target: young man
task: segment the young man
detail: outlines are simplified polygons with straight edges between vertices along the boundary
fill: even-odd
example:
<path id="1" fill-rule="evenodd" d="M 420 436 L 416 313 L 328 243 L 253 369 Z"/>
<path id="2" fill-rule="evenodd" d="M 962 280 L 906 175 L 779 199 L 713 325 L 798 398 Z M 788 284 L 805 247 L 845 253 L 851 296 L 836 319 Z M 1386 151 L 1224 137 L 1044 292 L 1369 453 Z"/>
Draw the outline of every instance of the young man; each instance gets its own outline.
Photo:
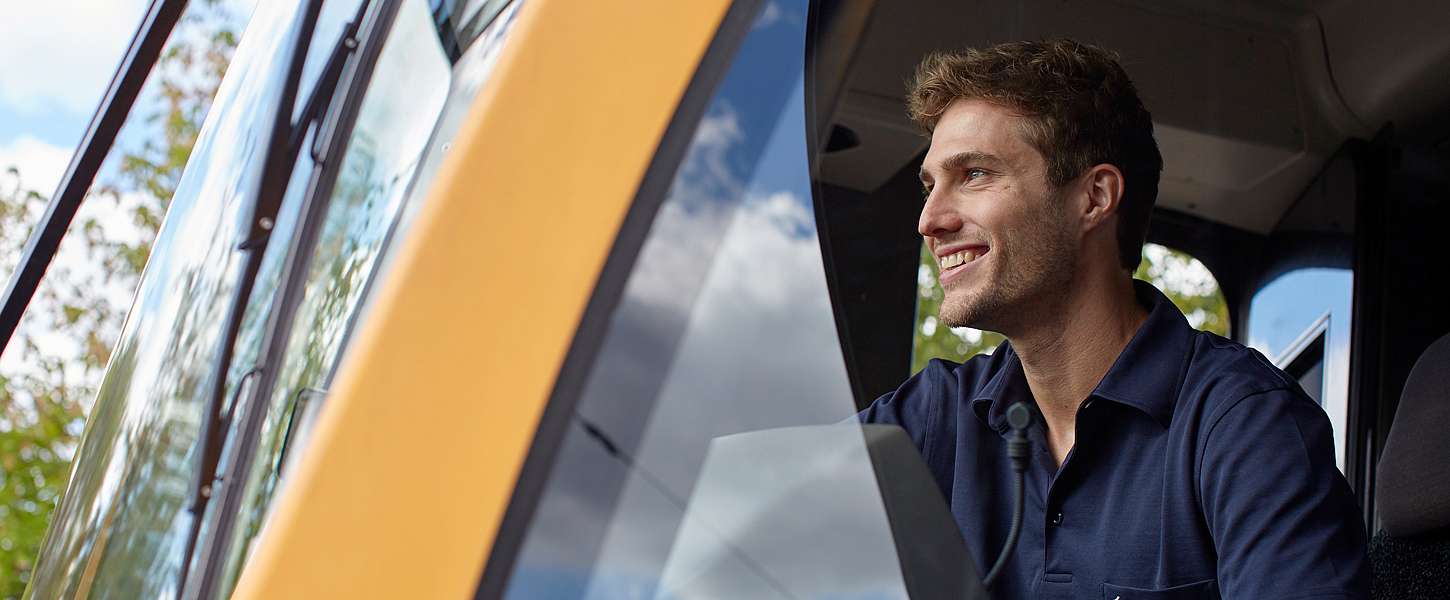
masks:
<path id="1" fill-rule="evenodd" d="M 1012 43 L 925 59 L 909 96 L 910 115 L 932 135 L 920 172 L 926 196 L 918 227 L 941 266 L 941 322 L 1001 332 L 1008 340 L 991 355 L 975 357 L 961 365 L 937 361 L 860 414 L 864 422 L 900 424 L 911 435 L 946 495 L 963 535 L 984 573 L 1003 545 L 1010 526 L 1012 472 L 1005 445 L 1005 409 L 1018 400 L 1034 407 L 1033 456 L 1027 473 L 1024 529 L 1014 555 L 994 587 L 1000 598 L 1361 598 L 1369 596 L 1364 531 L 1353 496 L 1337 467 L 1327 415 L 1295 383 L 1256 352 L 1215 335 L 1193 330 L 1172 303 L 1152 286 L 1134 280 L 1162 167 L 1149 116 L 1127 75 L 1110 52 L 1069 40 Z"/>

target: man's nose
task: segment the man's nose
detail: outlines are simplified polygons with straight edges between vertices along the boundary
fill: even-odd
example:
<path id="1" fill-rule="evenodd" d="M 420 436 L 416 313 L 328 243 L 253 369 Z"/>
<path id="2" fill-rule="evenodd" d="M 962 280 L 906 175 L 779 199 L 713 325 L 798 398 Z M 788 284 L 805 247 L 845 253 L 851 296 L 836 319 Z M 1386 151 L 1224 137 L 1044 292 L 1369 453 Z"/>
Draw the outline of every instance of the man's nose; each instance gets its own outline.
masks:
<path id="1" fill-rule="evenodd" d="M 941 237 L 946 234 L 954 233 L 962 229 L 963 222 L 960 216 L 954 209 L 948 195 L 940 190 L 933 190 L 927 197 L 919 218 L 918 231 L 923 237 Z"/>

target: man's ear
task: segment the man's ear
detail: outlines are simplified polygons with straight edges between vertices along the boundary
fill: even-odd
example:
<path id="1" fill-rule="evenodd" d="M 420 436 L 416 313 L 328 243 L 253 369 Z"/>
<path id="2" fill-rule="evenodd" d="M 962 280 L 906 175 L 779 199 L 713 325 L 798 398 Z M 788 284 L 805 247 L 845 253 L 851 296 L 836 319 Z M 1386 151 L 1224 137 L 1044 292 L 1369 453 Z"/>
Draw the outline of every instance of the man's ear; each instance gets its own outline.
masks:
<path id="1" fill-rule="evenodd" d="M 1102 226 L 1110 220 L 1117 213 L 1124 190 L 1125 178 L 1118 168 L 1110 164 L 1099 164 L 1088 169 L 1083 176 L 1082 183 L 1086 200 L 1081 216 L 1083 231 L 1087 232 Z"/>

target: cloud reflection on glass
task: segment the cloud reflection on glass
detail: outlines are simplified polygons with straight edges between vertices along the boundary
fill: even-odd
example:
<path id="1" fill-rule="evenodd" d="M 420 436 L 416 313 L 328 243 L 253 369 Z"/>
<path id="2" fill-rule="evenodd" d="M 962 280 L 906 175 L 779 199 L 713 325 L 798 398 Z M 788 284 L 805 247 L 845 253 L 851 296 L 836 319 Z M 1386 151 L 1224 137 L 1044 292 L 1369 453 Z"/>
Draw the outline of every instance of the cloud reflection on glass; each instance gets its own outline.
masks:
<path id="1" fill-rule="evenodd" d="M 806 1 L 771 2 L 757 19 L 694 134 L 693 141 L 648 234 L 594 362 L 512 573 L 508 598 L 649 598 L 662 597 L 661 578 L 672 551 L 684 539 L 693 552 L 737 554 L 750 540 L 709 539 L 709 532 L 728 531 L 738 516 L 709 510 L 713 500 L 696 507 L 702 467 L 712 440 L 730 434 L 789 426 L 828 424 L 849 418 L 855 411 L 828 295 L 811 199 L 802 80 Z M 820 447 L 827 462 L 854 455 L 856 477 L 837 477 L 815 494 L 795 495 L 782 487 L 778 498 L 806 502 L 834 496 L 842 501 L 775 539 L 772 553 L 741 558 L 744 564 L 806 554 L 816 557 L 770 568 L 799 571 L 799 577 L 785 578 L 789 598 L 905 597 L 888 526 L 859 431 L 851 428 L 856 454 Z M 820 547 L 822 538 L 864 550 L 871 560 L 852 560 L 838 547 Z M 765 587 L 740 588 L 722 595 L 754 594 Z M 769 495 L 753 498 L 760 509 L 773 505 Z M 804 506 L 774 506 L 798 514 Z"/>

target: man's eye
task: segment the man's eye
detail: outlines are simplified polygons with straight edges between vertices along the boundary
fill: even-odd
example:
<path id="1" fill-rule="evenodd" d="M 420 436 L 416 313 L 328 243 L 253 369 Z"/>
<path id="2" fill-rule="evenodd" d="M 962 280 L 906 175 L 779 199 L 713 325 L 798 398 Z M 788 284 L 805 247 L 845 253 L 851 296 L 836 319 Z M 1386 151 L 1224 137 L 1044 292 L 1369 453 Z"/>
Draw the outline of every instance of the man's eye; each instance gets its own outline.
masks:
<path id="1" fill-rule="evenodd" d="M 966 177 L 968 181 L 978 179 L 987 176 L 988 173 L 983 169 L 977 168 L 971 168 L 966 170 Z"/>

